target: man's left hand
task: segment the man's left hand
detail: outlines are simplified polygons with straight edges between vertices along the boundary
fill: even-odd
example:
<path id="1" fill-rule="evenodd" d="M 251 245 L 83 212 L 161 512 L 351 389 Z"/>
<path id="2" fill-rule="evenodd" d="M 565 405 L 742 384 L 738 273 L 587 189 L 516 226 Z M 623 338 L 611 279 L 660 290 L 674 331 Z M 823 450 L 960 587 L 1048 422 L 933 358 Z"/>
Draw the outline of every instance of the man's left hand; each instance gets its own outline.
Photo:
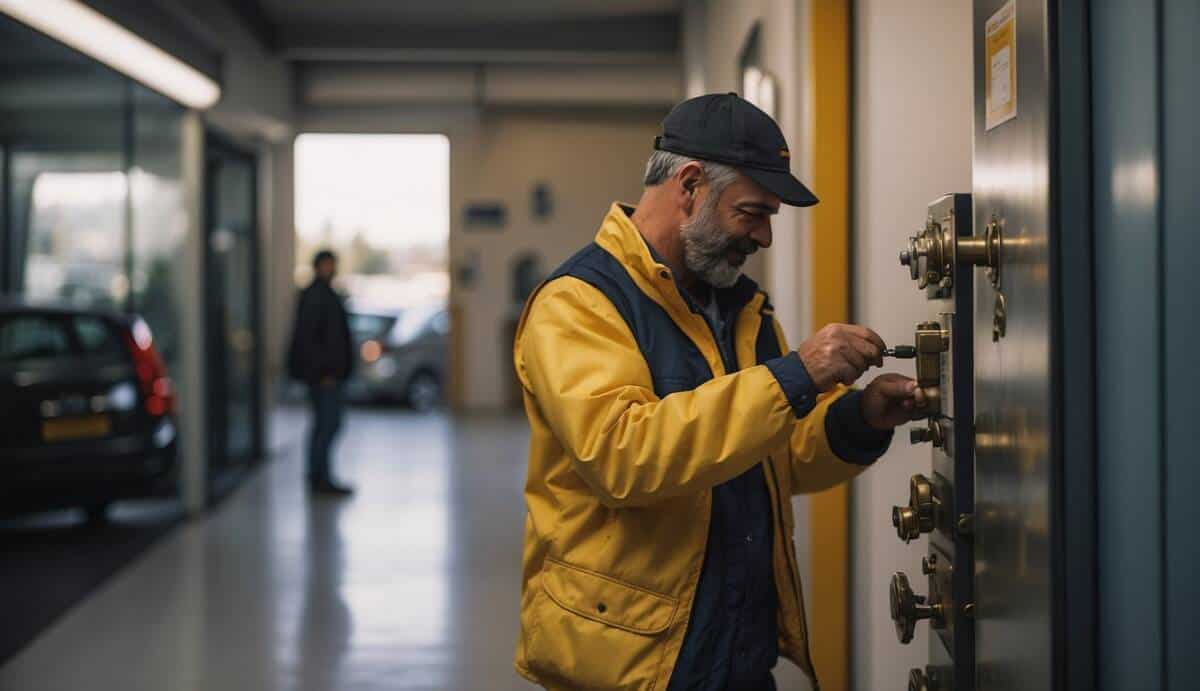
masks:
<path id="1" fill-rule="evenodd" d="M 890 430 L 919 416 L 926 400 L 923 391 L 917 387 L 915 380 L 896 373 L 887 373 L 879 376 L 866 387 L 861 398 L 861 408 L 864 419 L 873 428 L 883 431 Z"/>

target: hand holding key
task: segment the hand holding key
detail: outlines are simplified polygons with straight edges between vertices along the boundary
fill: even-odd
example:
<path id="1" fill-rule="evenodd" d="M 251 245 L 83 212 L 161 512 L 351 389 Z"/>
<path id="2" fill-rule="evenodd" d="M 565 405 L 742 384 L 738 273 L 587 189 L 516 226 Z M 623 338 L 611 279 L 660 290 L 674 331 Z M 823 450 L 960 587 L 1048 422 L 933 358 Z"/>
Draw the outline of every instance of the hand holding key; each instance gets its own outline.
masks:
<path id="1" fill-rule="evenodd" d="M 882 366 L 884 353 L 887 347 L 881 337 L 873 331 L 862 326 L 846 324 L 829 324 L 801 344 L 796 350 L 814 385 L 821 392 L 831 389 L 838 383 L 849 385 L 853 383 L 871 366 Z"/>

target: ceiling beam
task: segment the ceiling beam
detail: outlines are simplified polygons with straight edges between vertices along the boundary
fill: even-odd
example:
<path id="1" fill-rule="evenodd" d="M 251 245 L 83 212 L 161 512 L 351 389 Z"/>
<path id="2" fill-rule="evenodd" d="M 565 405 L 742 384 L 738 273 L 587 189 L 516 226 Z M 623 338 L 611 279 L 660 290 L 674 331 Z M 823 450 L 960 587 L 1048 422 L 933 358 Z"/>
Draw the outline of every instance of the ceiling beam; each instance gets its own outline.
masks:
<path id="1" fill-rule="evenodd" d="M 680 47 L 679 17 L 676 13 L 623 18 L 507 23 L 466 23 L 419 25 L 409 24 L 383 25 L 352 24 L 342 25 L 285 23 L 279 29 L 279 50 L 284 58 L 304 61 L 377 60 L 416 62 L 576 62 L 615 63 L 677 61 Z"/>
<path id="2" fill-rule="evenodd" d="M 455 106 L 585 108 L 613 107 L 667 109 L 681 98 L 681 72 L 677 64 L 605 65 L 469 64 L 408 64 L 327 62 L 301 64 L 297 71 L 297 102 L 304 107 Z"/>
<path id="3" fill-rule="evenodd" d="M 233 11 L 264 50 L 270 53 L 276 52 L 279 47 L 279 40 L 278 29 L 258 0 L 225 0 L 225 4 Z"/>

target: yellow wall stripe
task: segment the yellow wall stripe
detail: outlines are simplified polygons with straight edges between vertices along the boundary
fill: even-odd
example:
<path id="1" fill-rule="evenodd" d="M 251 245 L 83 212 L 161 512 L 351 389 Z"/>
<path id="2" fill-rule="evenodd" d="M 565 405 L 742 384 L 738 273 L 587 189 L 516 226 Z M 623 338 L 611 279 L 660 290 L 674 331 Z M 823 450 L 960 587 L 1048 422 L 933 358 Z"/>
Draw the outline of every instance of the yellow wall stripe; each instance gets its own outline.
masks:
<path id="1" fill-rule="evenodd" d="M 810 288 L 814 331 L 831 322 L 848 322 L 850 314 L 849 268 L 850 108 L 851 62 L 850 41 L 850 12 L 848 0 L 810 0 L 808 30 L 805 43 L 809 48 L 806 77 L 811 95 L 811 125 L 806 150 L 810 152 L 813 188 L 821 202 L 812 209 L 811 257 L 812 281 Z M 849 531 L 848 488 L 844 485 L 811 497 L 809 523 L 811 558 L 811 651 L 823 691 L 846 691 L 849 687 Z"/>

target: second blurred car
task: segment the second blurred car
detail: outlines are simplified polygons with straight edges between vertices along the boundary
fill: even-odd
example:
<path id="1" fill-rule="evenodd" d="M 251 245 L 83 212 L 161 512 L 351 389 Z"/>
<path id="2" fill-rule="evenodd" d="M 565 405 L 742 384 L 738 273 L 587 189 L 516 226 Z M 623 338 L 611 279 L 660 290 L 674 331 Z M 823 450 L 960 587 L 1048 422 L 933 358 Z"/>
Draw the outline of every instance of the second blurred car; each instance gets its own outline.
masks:
<path id="1" fill-rule="evenodd" d="M 402 402 L 419 411 L 430 411 L 442 404 L 446 369 L 446 353 L 448 345 L 449 315 L 443 306 L 394 309 L 373 309 L 353 307 L 349 316 L 351 330 L 360 362 L 353 377 L 347 384 L 347 396 L 353 400 L 372 400 Z"/>

